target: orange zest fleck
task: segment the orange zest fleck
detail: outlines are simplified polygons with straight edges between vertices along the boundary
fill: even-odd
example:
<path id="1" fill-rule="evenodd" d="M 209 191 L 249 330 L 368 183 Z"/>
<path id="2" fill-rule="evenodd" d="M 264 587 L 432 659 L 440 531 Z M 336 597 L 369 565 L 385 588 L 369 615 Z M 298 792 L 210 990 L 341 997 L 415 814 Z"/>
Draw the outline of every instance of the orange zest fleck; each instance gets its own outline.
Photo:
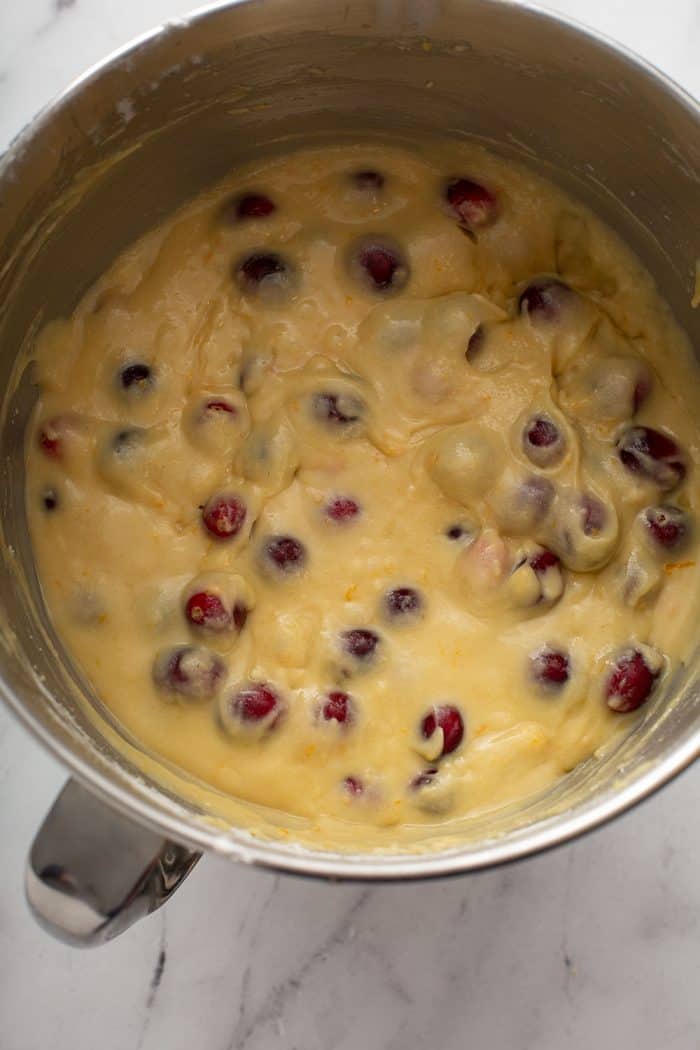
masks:
<path id="1" fill-rule="evenodd" d="M 669 575 L 670 575 L 677 570 L 694 567 L 697 563 L 693 560 L 667 563 L 664 567 L 664 571 Z"/>

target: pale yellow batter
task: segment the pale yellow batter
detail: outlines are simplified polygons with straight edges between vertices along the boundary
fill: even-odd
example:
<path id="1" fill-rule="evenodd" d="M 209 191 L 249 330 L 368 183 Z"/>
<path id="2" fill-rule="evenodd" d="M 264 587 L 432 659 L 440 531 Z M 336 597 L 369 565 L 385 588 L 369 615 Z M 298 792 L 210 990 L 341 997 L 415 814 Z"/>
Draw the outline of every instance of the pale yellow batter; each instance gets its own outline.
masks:
<path id="1" fill-rule="evenodd" d="M 56 628 L 106 704 L 143 745 L 224 792 L 296 814 L 337 817 L 363 824 L 435 823 L 501 805 L 545 788 L 636 720 L 632 709 L 664 701 L 664 682 L 689 651 L 697 621 L 696 542 L 699 377 L 687 346 L 637 261 L 590 213 L 546 183 L 474 146 L 425 143 L 417 150 L 359 145 L 305 151 L 242 170 L 128 251 L 85 297 L 70 319 L 48 325 L 35 348 L 41 394 L 28 440 L 28 508 L 39 573 Z"/>

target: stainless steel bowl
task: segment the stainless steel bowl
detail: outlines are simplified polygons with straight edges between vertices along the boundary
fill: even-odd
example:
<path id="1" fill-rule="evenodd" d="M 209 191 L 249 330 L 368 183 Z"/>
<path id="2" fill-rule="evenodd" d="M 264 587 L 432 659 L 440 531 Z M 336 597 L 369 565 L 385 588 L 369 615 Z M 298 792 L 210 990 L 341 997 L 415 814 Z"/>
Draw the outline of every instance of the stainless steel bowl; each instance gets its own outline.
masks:
<path id="1" fill-rule="evenodd" d="M 684 327 L 700 348 L 700 314 L 691 310 L 698 245 L 695 239 L 700 191 L 700 108 L 663 76 L 601 37 L 523 4 L 494 0 L 243 0 L 220 5 L 158 29 L 88 73 L 37 118 L 13 144 L 0 165 L 0 363 L 6 397 L 0 434 L 2 559 L 0 567 L 0 691 L 27 727 L 68 767 L 73 778 L 48 817 L 31 852 L 27 886 L 31 905 L 48 928 L 79 943 L 97 943 L 160 903 L 190 868 L 201 849 L 289 872 L 340 878 L 404 879 L 461 873 L 526 856 L 593 828 L 642 799 L 690 763 L 700 751 L 700 698 L 695 665 L 684 668 L 633 734 L 608 756 L 585 764 L 545 795 L 486 820 L 465 822 L 459 843 L 427 851 L 344 853 L 307 848 L 279 836 L 280 815 L 258 813 L 264 834 L 252 836 L 212 793 L 194 804 L 182 800 L 177 774 L 152 764 L 148 775 L 134 741 L 114 747 L 120 732 L 71 664 L 47 621 L 33 567 L 23 500 L 23 432 L 35 394 L 22 352 L 42 322 L 69 313 L 85 290 L 128 243 L 250 154 L 298 142 L 356 134 L 473 136 L 542 172 L 589 203 L 642 257 Z"/>

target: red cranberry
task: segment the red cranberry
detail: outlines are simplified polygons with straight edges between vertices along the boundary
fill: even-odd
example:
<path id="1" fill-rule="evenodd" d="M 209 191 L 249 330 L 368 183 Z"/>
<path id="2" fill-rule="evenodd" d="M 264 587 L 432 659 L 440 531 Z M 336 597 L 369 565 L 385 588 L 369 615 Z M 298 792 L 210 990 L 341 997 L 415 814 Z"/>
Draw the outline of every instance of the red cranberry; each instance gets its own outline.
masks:
<path id="1" fill-rule="evenodd" d="M 186 618 L 193 626 L 214 632 L 227 631 L 232 625 L 232 617 L 219 597 L 214 593 L 203 591 L 194 594 L 187 600 L 185 611 Z"/>
<path id="2" fill-rule="evenodd" d="M 364 191 L 377 191 L 382 189 L 385 183 L 385 176 L 376 170 L 361 170 L 352 174 L 351 179 L 357 189 Z"/>
<path id="3" fill-rule="evenodd" d="M 285 282 L 289 283 L 290 275 L 289 266 L 279 254 L 258 252 L 252 254 L 240 261 L 235 272 L 239 286 L 244 292 L 255 293 L 264 284 L 273 283 L 281 284 Z"/>
<path id="4" fill-rule="evenodd" d="M 63 455 L 63 446 L 62 437 L 63 427 L 60 419 L 53 419 L 45 423 L 38 433 L 38 444 L 40 449 L 48 458 L 61 459 Z"/>
<path id="5" fill-rule="evenodd" d="M 423 610 L 423 599 L 418 591 L 409 587 L 398 587 L 388 592 L 385 597 L 385 606 L 388 614 L 392 617 L 414 617 Z"/>
<path id="6" fill-rule="evenodd" d="M 363 795 L 365 790 L 362 780 L 355 776 L 350 775 L 345 777 L 343 781 L 343 789 L 348 795 L 356 797 Z"/>
<path id="7" fill-rule="evenodd" d="M 356 271 L 373 290 L 384 292 L 398 292 L 405 286 L 409 274 L 408 265 L 397 245 L 385 238 L 371 237 L 362 241 L 355 249 L 353 267 Z"/>
<path id="8" fill-rule="evenodd" d="M 649 427 L 635 426 L 624 431 L 617 444 L 619 457 L 624 466 L 632 473 L 654 482 L 664 491 L 669 491 L 677 486 L 685 478 L 686 470 L 683 454 L 674 440 L 668 435 Z"/>
<path id="9" fill-rule="evenodd" d="M 228 708 L 232 716 L 243 724 L 255 725 L 266 721 L 268 730 L 273 729 L 279 722 L 286 710 L 286 706 L 274 688 L 267 683 L 259 682 L 251 682 L 239 689 L 229 700 Z"/>
<path id="10" fill-rule="evenodd" d="M 528 458 L 536 465 L 542 467 L 549 467 L 561 460 L 565 450 L 565 440 L 556 424 L 547 415 L 540 415 L 531 419 L 525 426 L 522 439 L 523 449 Z"/>
<path id="11" fill-rule="evenodd" d="M 446 190 L 446 198 L 452 210 L 466 229 L 472 232 L 484 228 L 493 222 L 497 216 L 497 200 L 493 193 L 480 184 L 467 178 L 456 178 L 449 183 Z"/>
<path id="12" fill-rule="evenodd" d="M 292 574 L 302 570 L 306 561 L 306 549 L 302 543 L 293 537 L 280 535 L 268 538 L 264 550 L 266 556 L 276 569 L 286 574 Z"/>
<path id="13" fill-rule="evenodd" d="M 411 789 L 416 790 L 432 785 L 439 773 L 437 767 L 428 767 L 423 770 L 412 779 L 409 785 Z"/>
<path id="14" fill-rule="evenodd" d="M 630 647 L 619 656 L 606 682 L 605 693 L 608 705 L 613 710 L 620 713 L 626 713 L 636 710 L 648 699 L 660 674 L 660 670 L 652 670 L 640 651 Z"/>
<path id="15" fill-rule="evenodd" d="M 356 628 L 343 632 L 341 637 L 345 651 L 358 660 L 365 661 L 369 660 L 374 656 L 380 640 L 376 632 L 369 629 L 361 628 Z"/>
<path id="16" fill-rule="evenodd" d="M 340 691 L 331 691 L 325 699 L 319 712 L 323 721 L 334 721 L 343 726 L 349 725 L 354 721 L 353 703 L 351 698 L 347 693 Z"/>
<path id="17" fill-rule="evenodd" d="M 222 660 L 207 648 L 185 645 L 161 652 L 156 658 L 153 668 L 153 677 L 156 685 L 165 690 L 190 699 L 207 699 L 213 696 L 225 674 L 226 668 Z"/>
<path id="18" fill-rule="evenodd" d="M 277 209 L 274 203 L 270 198 L 263 194 L 257 193 L 250 193 L 239 198 L 236 203 L 236 215 L 239 220 L 267 217 Z"/>
<path id="19" fill-rule="evenodd" d="M 238 496 L 220 494 L 212 497 L 203 508 L 202 515 L 202 520 L 209 533 L 220 539 L 232 539 L 239 533 L 246 519 L 247 511 L 245 504 Z"/>
<path id="20" fill-rule="evenodd" d="M 543 277 L 535 280 L 529 284 L 521 294 L 519 300 L 519 305 L 521 312 L 526 313 L 534 319 L 550 321 L 557 319 L 563 305 L 572 294 L 571 289 L 563 282 L 555 278 Z"/>
<path id="21" fill-rule="evenodd" d="M 351 395 L 336 394 L 327 392 L 322 392 L 314 395 L 312 403 L 312 410 L 315 417 L 320 421 L 339 426 L 344 426 L 352 424 L 360 420 L 363 414 L 364 406 L 360 400 Z"/>
<path id="22" fill-rule="evenodd" d="M 151 369 L 146 363 L 135 363 L 122 368 L 120 375 L 120 380 L 122 388 L 132 394 L 139 395 L 145 393 L 153 381 L 153 377 Z"/>
<path id="23" fill-rule="evenodd" d="M 360 512 L 360 508 L 358 504 L 354 499 L 347 497 L 335 497 L 326 505 L 325 512 L 328 518 L 337 523 L 344 523 L 350 521 L 358 516 Z"/>
<path id="24" fill-rule="evenodd" d="M 229 402 L 223 399 L 212 399 L 205 402 L 204 407 L 204 414 L 213 416 L 214 417 L 226 414 L 234 416 L 237 415 L 237 408 Z"/>
<path id="25" fill-rule="evenodd" d="M 549 569 L 561 566 L 560 559 L 550 550 L 545 547 L 540 550 L 530 555 L 527 560 L 531 568 L 539 575 L 543 574 Z"/>
<path id="26" fill-rule="evenodd" d="M 570 662 L 568 653 L 546 646 L 531 656 L 531 671 L 538 684 L 548 690 L 558 690 L 566 684 L 570 676 Z"/>
<path id="27" fill-rule="evenodd" d="M 442 729 L 443 735 L 442 751 L 438 757 L 443 757 L 455 751 L 461 743 L 464 735 L 464 724 L 460 711 L 452 705 L 436 705 L 424 717 L 421 723 L 421 734 L 426 739 L 430 739 L 438 728 Z"/>
<path id="28" fill-rule="evenodd" d="M 648 507 L 642 514 L 642 521 L 648 532 L 658 546 L 666 550 L 677 550 L 683 546 L 690 532 L 690 526 L 687 514 L 680 508 L 670 505 Z"/>

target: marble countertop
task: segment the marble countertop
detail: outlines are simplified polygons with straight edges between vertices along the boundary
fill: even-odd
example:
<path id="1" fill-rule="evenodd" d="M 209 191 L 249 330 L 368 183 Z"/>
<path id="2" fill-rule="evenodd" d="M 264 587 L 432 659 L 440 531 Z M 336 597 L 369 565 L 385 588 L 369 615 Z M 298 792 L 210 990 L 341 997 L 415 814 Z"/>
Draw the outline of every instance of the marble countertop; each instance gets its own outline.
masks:
<path id="1" fill-rule="evenodd" d="M 700 766 L 693 769 L 651 801 L 608 828 L 561 850 L 513 867 L 446 882 L 373 888 L 322 884 L 252 872 L 207 858 L 164 910 L 97 952 L 79 952 L 56 943 L 34 925 L 23 902 L 23 865 L 33 835 L 65 774 L 5 713 L 0 710 L 0 835 L 4 844 L 0 880 L 0 1041 L 3 1050 L 190 1050 L 413 1050 L 427 1045 L 442 1050 L 589 1050 L 591 1046 L 624 1050 L 695 1050 L 700 1044 L 700 1011 L 697 988 L 700 969 L 700 822 Z M 133 36 L 187 9 L 181 0 L 5 0 L 0 3 L 0 149 L 50 97 L 76 75 Z M 695 0 L 635 0 L 559 0 L 549 5 L 597 27 L 642 53 L 700 97 L 700 4 Z"/>

